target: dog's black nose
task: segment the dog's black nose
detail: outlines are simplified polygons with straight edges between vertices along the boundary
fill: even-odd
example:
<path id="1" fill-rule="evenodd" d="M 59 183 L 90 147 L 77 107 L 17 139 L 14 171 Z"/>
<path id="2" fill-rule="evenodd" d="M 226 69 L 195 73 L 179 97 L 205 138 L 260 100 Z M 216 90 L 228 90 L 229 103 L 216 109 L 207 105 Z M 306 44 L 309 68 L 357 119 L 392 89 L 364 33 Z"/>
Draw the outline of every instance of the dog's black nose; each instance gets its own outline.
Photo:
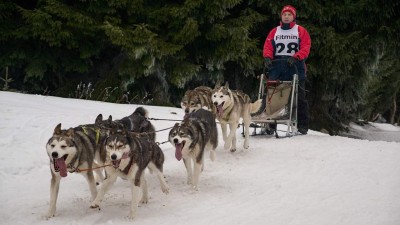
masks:
<path id="1" fill-rule="evenodd" d="M 189 108 L 186 108 L 185 111 L 185 113 L 189 113 Z"/>
<path id="2" fill-rule="evenodd" d="M 111 158 L 112 160 L 116 160 L 117 159 L 117 155 L 113 154 L 112 153 Z"/>
<path id="3" fill-rule="evenodd" d="M 173 143 L 178 143 L 178 139 L 175 138 L 173 141 L 175 142 Z"/>
<path id="4" fill-rule="evenodd" d="M 58 158 L 58 153 L 56 152 L 52 152 L 52 154 L 51 154 L 53 158 Z"/>
<path id="5" fill-rule="evenodd" d="M 216 102 L 213 103 L 215 104 L 213 105 L 218 106 L 218 103 Z"/>

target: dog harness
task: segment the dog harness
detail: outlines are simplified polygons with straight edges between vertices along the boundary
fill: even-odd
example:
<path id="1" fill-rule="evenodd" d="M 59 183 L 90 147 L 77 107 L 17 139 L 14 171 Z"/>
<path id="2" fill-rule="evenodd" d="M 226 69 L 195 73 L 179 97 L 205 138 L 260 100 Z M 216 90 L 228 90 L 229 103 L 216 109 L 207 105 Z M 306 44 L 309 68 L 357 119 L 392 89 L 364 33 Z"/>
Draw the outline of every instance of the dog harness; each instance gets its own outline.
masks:
<path id="1" fill-rule="evenodd" d="M 81 127 L 85 135 L 88 135 L 88 130 L 86 129 L 89 129 L 95 132 L 96 135 L 95 140 L 96 144 L 100 143 L 99 142 L 100 136 L 100 129 L 98 128 L 96 129 L 92 127 L 88 127 L 82 126 Z"/>

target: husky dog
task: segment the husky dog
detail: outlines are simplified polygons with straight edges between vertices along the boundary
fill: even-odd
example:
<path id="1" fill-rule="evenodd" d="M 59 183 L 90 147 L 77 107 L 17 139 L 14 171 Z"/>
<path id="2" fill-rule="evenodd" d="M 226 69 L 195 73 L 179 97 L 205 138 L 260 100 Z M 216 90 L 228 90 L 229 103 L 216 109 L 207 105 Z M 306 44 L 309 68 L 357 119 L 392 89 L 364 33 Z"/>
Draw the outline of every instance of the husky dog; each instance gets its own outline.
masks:
<path id="1" fill-rule="evenodd" d="M 213 102 L 216 107 L 217 111 L 216 115 L 218 120 L 221 124 L 223 139 L 225 143 L 223 148 L 228 149 L 232 152 L 236 151 L 236 130 L 239 124 L 240 118 L 244 119 L 243 120 L 245 139 L 243 147 L 246 149 L 249 148 L 249 128 L 251 121 L 251 104 L 250 97 L 246 94 L 240 91 L 234 90 L 230 90 L 228 82 L 226 82 L 225 86 L 216 85 L 213 91 L 212 98 Z M 229 124 L 229 136 L 227 133 L 227 124 Z"/>
<path id="2" fill-rule="evenodd" d="M 86 179 L 88 183 L 92 198 L 94 200 L 97 194 L 96 184 L 92 170 L 96 167 L 95 171 L 101 182 L 104 178 L 102 171 L 96 168 L 104 164 L 106 153 L 102 143 L 107 136 L 107 133 L 99 128 L 92 124 L 88 125 L 84 125 L 66 130 L 61 130 L 61 123 L 55 127 L 52 137 L 48 141 L 46 145 L 47 153 L 50 159 L 51 178 L 50 195 L 50 204 L 48 212 L 45 217 L 48 218 L 55 216 L 56 206 L 61 178 L 66 177 L 68 172 L 80 172 Z"/>
<path id="3" fill-rule="evenodd" d="M 198 183 L 200 174 L 204 166 L 204 151 L 207 147 L 210 151 L 210 157 L 213 162 L 215 159 L 215 150 L 218 144 L 218 134 L 214 115 L 210 112 L 204 109 L 200 109 L 190 114 L 180 123 L 176 123 L 169 133 L 169 141 L 176 149 L 175 156 L 179 162 L 182 158 L 187 171 L 187 183 L 192 185 L 193 189 L 198 190 Z M 192 169 L 192 160 L 194 165 Z"/>
<path id="4" fill-rule="evenodd" d="M 213 104 L 211 98 L 212 92 L 212 88 L 205 86 L 199 86 L 192 90 L 187 90 L 184 95 L 181 101 L 181 106 L 185 111 L 186 114 L 191 113 L 198 110 L 202 108 L 210 111 L 214 113 L 216 112 L 215 106 Z"/>
<path id="5" fill-rule="evenodd" d="M 96 125 L 100 126 L 107 129 L 119 129 L 121 130 L 126 129 L 129 131 L 137 133 L 141 133 L 151 139 L 155 141 L 155 128 L 148 119 L 148 111 L 142 107 L 138 107 L 132 114 L 119 120 L 112 120 L 112 116 L 110 115 L 107 120 L 96 120 Z M 98 115 L 102 117 L 101 113 Z"/>
<path id="6" fill-rule="evenodd" d="M 125 130 L 123 131 L 116 131 L 112 130 L 109 137 L 105 140 L 104 144 L 107 152 L 106 162 L 112 164 L 112 167 L 107 167 L 106 169 L 107 178 L 103 183 L 99 190 L 98 195 L 92 203 L 90 208 L 98 208 L 105 194 L 115 181 L 119 177 L 130 181 L 132 185 L 132 194 L 131 207 L 129 217 L 131 219 L 135 218 L 139 200 L 139 189 L 142 188 L 142 196 L 141 203 L 148 203 L 148 191 L 144 171 L 147 167 L 151 172 L 155 172 L 160 182 L 162 191 L 167 194 L 169 193 L 169 189 L 164 178 L 163 172 L 164 154 L 155 142 L 147 138 L 140 138 L 135 134 Z"/>

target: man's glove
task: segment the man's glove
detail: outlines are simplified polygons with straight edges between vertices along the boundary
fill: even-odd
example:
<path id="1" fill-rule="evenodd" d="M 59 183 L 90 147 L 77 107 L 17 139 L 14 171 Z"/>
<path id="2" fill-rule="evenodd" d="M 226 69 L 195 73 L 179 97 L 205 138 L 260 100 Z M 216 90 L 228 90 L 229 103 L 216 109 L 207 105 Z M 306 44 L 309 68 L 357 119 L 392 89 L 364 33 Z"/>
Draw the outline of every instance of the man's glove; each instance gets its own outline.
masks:
<path id="1" fill-rule="evenodd" d="M 287 62 L 291 68 L 298 60 L 298 59 L 294 57 L 289 57 L 287 60 Z"/>
<path id="2" fill-rule="evenodd" d="M 269 58 L 264 58 L 264 65 L 265 69 L 268 69 L 272 64 L 272 60 Z"/>

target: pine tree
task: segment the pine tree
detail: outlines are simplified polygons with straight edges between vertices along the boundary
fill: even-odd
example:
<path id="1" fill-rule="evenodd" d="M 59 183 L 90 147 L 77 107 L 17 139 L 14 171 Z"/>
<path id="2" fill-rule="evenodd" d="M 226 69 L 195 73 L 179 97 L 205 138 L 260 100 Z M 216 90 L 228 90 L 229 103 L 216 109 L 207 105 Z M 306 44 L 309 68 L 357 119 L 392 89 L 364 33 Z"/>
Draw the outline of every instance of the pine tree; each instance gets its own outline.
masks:
<path id="1" fill-rule="evenodd" d="M 400 90 L 400 66 L 398 58 L 397 47 L 395 46 L 389 46 L 382 41 L 382 46 L 376 48 L 376 56 L 375 61 L 371 63 L 368 71 L 373 78 L 370 84 L 369 91 L 370 89 L 369 97 L 369 101 L 363 112 L 365 117 L 374 120 L 377 114 L 385 115 L 388 121 L 393 124 L 399 121 L 398 106 L 400 102 L 399 92 Z"/>
<path id="2" fill-rule="evenodd" d="M 367 72 L 367 67 L 374 57 L 373 51 L 383 37 L 391 43 L 396 39 L 395 30 L 399 28 L 398 12 L 393 11 L 393 4 L 398 6 L 399 3 L 374 1 L 344 1 L 336 2 L 314 1 L 304 1 L 299 4 L 306 10 L 299 14 L 304 16 L 305 24 L 309 29 L 313 42 L 312 52 L 308 62 L 310 90 L 309 94 L 311 102 L 312 128 L 317 129 L 326 128 L 332 134 L 336 134 L 343 129 L 343 125 L 360 118 L 360 110 L 368 105 L 370 89 L 371 74 Z"/>
<path id="3" fill-rule="evenodd" d="M 64 0 L 44 0 L 40 1 L 3 1 L 0 5 L 0 53 L 0 65 L 2 69 L 9 67 L 14 80 L 11 85 L 18 85 L 18 89 L 30 92 L 49 93 L 61 96 L 69 96 L 80 82 L 94 84 L 93 96 L 98 100 L 117 101 L 128 93 L 153 97 L 155 104 L 178 103 L 185 90 L 200 85 L 212 86 L 217 80 L 229 82 L 231 87 L 243 90 L 254 98 L 258 89 L 257 74 L 261 73 L 263 68 L 262 49 L 265 38 L 270 29 L 278 25 L 280 11 L 284 5 L 291 4 L 298 9 L 297 22 L 309 30 L 312 40 L 311 56 L 307 59 L 308 73 L 307 94 L 310 101 L 312 129 L 326 129 L 332 134 L 337 134 L 348 123 L 357 119 L 369 117 L 376 113 L 389 114 L 390 120 L 399 121 L 397 106 L 399 102 L 399 67 L 398 59 L 400 19 L 398 1 L 360 0 L 356 1 L 342 0 L 338 1 L 308 0 L 283 1 L 239 0 L 188 0 L 184 1 L 160 0 L 151 1 L 129 0 L 70 1 Z"/>

